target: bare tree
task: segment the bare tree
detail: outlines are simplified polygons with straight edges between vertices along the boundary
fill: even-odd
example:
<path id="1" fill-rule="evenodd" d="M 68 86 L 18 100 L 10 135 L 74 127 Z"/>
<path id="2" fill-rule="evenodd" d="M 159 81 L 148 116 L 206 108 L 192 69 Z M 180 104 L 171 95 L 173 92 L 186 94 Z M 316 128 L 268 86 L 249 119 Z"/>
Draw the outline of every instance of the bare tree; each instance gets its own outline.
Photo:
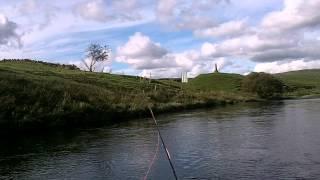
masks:
<path id="1" fill-rule="evenodd" d="M 102 46 L 100 44 L 94 43 L 89 45 L 86 51 L 86 58 L 87 59 L 83 60 L 83 64 L 84 64 L 88 71 L 92 72 L 95 71 L 96 65 L 99 62 L 101 62 L 109 60 L 110 56 L 111 50 L 108 45 Z"/>

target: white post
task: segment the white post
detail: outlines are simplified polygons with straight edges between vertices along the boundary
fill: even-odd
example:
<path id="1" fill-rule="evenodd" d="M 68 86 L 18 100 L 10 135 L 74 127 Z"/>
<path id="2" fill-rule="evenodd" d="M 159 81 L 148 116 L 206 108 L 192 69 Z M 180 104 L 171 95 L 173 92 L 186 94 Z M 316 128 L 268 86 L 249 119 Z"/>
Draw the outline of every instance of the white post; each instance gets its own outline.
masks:
<path id="1" fill-rule="evenodd" d="M 185 81 L 184 71 L 183 73 L 182 71 L 181 76 L 181 82 L 184 83 Z"/>
<path id="2" fill-rule="evenodd" d="M 187 72 L 185 72 L 185 83 L 188 83 L 188 79 Z"/>
<path id="3" fill-rule="evenodd" d="M 184 83 L 188 83 L 188 81 L 187 72 L 182 72 L 181 77 L 181 82 Z"/>

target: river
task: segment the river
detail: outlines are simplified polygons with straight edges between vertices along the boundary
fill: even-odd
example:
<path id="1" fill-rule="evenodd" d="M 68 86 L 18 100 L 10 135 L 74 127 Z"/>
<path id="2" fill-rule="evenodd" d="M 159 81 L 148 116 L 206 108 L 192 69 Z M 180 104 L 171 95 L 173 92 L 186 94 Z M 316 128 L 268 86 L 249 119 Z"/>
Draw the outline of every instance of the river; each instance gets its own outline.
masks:
<path id="1" fill-rule="evenodd" d="M 291 100 L 263 103 L 254 103 L 234 105 L 216 108 L 182 112 L 157 116 L 159 127 L 170 152 L 179 179 L 320 179 L 320 99 L 308 99 L 306 100 Z M 143 179 L 156 150 L 157 136 L 152 119 L 140 119 L 111 126 L 100 128 L 51 133 L 46 135 L 34 135 L 13 138 L 1 137 L 0 148 L 0 179 L 115 179 Z M 147 179 L 158 179 L 162 180 L 173 179 L 171 170 L 162 146 Z"/>

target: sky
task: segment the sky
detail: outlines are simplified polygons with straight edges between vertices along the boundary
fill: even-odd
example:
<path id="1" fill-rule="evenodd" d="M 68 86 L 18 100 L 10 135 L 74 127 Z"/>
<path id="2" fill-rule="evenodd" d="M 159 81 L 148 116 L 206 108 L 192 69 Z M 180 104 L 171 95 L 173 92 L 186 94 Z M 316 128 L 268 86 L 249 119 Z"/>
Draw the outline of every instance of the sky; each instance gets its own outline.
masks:
<path id="1" fill-rule="evenodd" d="M 99 65 L 104 71 L 131 75 L 152 76 L 156 78 L 165 77 L 179 77 L 183 71 L 193 77 L 199 74 L 213 72 L 216 62 L 221 72 L 245 74 L 254 71 L 258 72 L 277 73 L 295 70 L 320 68 L 320 0 L 156 0 L 14 0 L 0 0 L 0 59 L 9 58 L 26 58 L 66 64 L 76 64 L 83 69 L 82 61 L 86 59 L 85 50 L 92 42 L 110 46 L 112 53 L 110 60 Z"/>

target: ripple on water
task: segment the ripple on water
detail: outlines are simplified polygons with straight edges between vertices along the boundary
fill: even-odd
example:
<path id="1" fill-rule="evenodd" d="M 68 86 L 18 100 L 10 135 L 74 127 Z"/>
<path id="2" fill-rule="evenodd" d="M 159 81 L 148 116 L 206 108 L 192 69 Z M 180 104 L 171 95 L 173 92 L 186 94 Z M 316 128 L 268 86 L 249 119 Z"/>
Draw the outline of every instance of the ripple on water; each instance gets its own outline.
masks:
<path id="1" fill-rule="evenodd" d="M 179 176 L 184 179 L 320 179 L 320 173 L 320 132 L 320 125 L 318 108 L 320 104 L 320 100 L 302 100 L 300 101 L 287 101 L 256 106 L 252 105 L 231 106 L 209 110 L 194 111 L 185 113 L 158 116 L 158 121 L 164 138 L 167 144 Z M 74 134 L 61 134 L 56 136 L 17 140 L 0 144 L 0 179 L 142 179 L 154 154 L 157 141 L 156 133 L 152 121 L 143 119 L 120 124 L 115 126 L 81 131 Z M 150 173 L 150 179 L 172 179 L 172 174 L 162 148 Z"/>

